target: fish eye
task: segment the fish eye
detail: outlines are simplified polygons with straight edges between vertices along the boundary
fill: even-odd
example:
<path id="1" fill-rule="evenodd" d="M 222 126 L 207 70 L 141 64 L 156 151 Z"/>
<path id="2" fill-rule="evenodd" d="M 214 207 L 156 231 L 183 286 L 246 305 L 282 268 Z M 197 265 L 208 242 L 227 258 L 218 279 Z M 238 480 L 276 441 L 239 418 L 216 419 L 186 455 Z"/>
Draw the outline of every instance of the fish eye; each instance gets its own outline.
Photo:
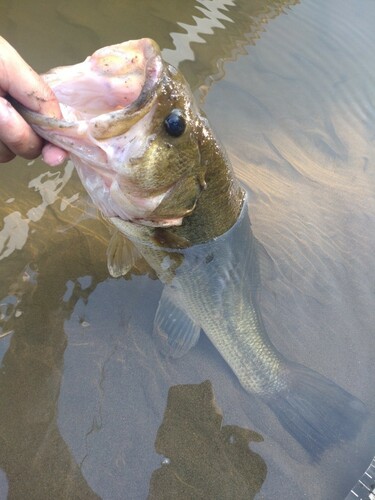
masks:
<path id="1" fill-rule="evenodd" d="M 186 121 L 181 110 L 175 109 L 168 115 L 164 121 L 164 125 L 165 129 L 170 136 L 177 137 L 181 136 L 184 132 L 186 128 Z"/>

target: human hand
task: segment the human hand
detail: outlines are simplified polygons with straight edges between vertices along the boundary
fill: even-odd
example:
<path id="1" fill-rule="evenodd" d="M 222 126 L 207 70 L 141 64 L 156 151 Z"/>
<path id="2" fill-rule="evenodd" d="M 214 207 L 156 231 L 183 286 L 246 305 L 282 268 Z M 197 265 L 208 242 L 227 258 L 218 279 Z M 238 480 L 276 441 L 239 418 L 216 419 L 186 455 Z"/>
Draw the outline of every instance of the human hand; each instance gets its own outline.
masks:
<path id="1" fill-rule="evenodd" d="M 60 164 L 66 159 L 67 153 L 63 150 L 46 142 L 38 136 L 12 106 L 5 96 L 8 94 L 28 108 L 39 113 L 58 118 L 62 117 L 58 102 L 52 91 L 44 81 L 21 57 L 17 52 L 5 39 L 0 36 L 0 163 L 9 161 L 18 155 L 28 159 L 34 159 L 42 153 L 44 161 L 53 166 Z"/>

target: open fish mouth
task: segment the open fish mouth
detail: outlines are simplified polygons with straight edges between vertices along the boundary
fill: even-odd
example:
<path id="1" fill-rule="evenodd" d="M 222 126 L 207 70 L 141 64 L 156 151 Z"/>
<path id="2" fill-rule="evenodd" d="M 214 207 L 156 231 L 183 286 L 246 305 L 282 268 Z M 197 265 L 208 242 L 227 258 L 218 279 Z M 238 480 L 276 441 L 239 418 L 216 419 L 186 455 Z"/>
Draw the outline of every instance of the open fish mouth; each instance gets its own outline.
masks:
<path id="1" fill-rule="evenodd" d="M 151 215 L 174 188 L 179 179 L 163 188 L 145 189 L 134 181 L 134 173 L 145 151 L 154 138 L 151 128 L 152 118 L 157 105 L 159 90 L 166 69 L 158 46 L 152 39 L 141 39 L 101 48 L 83 62 L 70 66 L 56 68 L 42 76 L 54 92 L 60 104 L 63 119 L 48 117 L 26 109 L 17 102 L 16 107 L 36 132 L 50 142 L 70 152 L 82 182 L 95 203 L 107 218 L 114 216 L 155 226 L 180 225 L 183 218 L 170 216 L 163 218 Z"/>
<path id="2" fill-rule="evenodd" d="M 54 132 L 53 142 L 79 157 L 86 152 L 85 161 L 89 160 L 85 149 L 76 144 L 76 138 L 87 139 L 87 135 L 97 141 L 113 138 L 125 133 L 148 113 L 154 103 L 163 71 L 163 64 L 157 44 L 152 39 L 143 39 L 135 41 L 130 41 L 97 50 L 94 54 L 81 63 L 75 65 L 56 68 L 43 75 L 44 80 L 50 85 L 60 104 L 64 119 L 44 116 L 29 110 L 17 103 L 17 107 L 35 129 L 39 127 L 40 134 L 48 135 L 45 139 L 50 140 Z"/>

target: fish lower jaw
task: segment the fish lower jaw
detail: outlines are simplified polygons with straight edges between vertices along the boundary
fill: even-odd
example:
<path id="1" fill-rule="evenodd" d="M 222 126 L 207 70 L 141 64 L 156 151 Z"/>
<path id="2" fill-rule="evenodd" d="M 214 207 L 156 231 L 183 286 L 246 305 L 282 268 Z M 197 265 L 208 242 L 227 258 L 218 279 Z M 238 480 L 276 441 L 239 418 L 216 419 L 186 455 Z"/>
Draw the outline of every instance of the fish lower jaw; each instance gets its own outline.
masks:
<path id="1" fill-rule="evenodd" d="M 151 228 L 164 228 L 169 227 L 178 226 L 182 224 L 183 218 L 173 219 L 166 219 L 154 220 L 131 218 L 125 218 L 117 216 L 107 216 L 111 223 L 121 231 L 127 233 L 124 230 L 124 224 L 133 224 L 136 226 L 143 226 Z"/>
<path id="2" fill-rule="evenodd" d="M 134 219 L 132 222 L 151 227 L 171 227 L 178 226 L 182 225 L 183 220 L 183 216 L 179 218 L 161 219 L 157 220 L 143 219 Z"/>
<path id="3" fill-rule="evenodd" d="M 156 196 L 152 198 L 140 198 L 132 196 L 133 195 L 118 192 L 114 193 L 111 187 L 109 194 L 109 201 L 101 200 L 106 210 L 107 208 L 105 215 L 118 217 L 130 222 L 145 226 L 154 227 L 167 227 L 182 225 L 183 217 L 161 217 L 153 215 L 155 210 L 158 208 L 164 197 L 164 194 Z"/>

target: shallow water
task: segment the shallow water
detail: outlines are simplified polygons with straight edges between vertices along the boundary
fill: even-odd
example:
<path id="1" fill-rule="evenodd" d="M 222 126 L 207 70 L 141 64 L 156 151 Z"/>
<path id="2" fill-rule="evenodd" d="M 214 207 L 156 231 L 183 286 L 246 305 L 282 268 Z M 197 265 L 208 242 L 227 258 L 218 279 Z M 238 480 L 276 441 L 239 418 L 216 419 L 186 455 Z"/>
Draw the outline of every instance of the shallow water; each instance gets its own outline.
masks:
<path id="1" fill-rule="evenodd" d="M 254 232 L 274 261 L 274 268 L 263 280 L 261 308 L 270 337 L 283 354 L 322 373 L 367 404 L 371 417 L 356 440 L 327 451 L 314 465 L 264 405 L 243 391 L 229 368 L 205 337 L 181 360 L 163 360 L 150 335 L 162 285 L 142 275 L 129 281 L 108 278 L 105 253 L 110 232 L 92 209 L 71 165 L 51 170 L 41 163 L 17 160 L 0 168 L 0 315 L 0 498 L 148 498 L 250 498 L 255 484 L 262 487 L 255 498 L 342 499 L 370 462 L 375 450 L 374 422 L 375 402 L 373 354 L 375 261 L 373 249 L 375 242 L 375 153 L 374 132 L 375 110 L 375 5 L 370 1 L 255 2 L 242 0 L 167 2 L 97 2 L 94 10 L 89 1 L 3 2 L 0 19 L 1 32 L 38 71 L 80 61 L 98 47 L 148 35 L 158 40 L 165 57 L 182 68 L 227 150 L 236 171 L 250 191 L 250 213 Z M 173 397 L 181 398 L 188 410 L 181 416 Z M 243 455 L 248 442 L 257 455 Z M 226 440 L 241 443 L 229 452 Z M 211 449 L 212 442 L 219 443 L 223 435 L 224 445 Z M 209 493 L 220 480 L 219 493 Z M 182 479 L 175 485 L 167 474 Z M 252 466 L 241 470 L 244 461 Z"/>

